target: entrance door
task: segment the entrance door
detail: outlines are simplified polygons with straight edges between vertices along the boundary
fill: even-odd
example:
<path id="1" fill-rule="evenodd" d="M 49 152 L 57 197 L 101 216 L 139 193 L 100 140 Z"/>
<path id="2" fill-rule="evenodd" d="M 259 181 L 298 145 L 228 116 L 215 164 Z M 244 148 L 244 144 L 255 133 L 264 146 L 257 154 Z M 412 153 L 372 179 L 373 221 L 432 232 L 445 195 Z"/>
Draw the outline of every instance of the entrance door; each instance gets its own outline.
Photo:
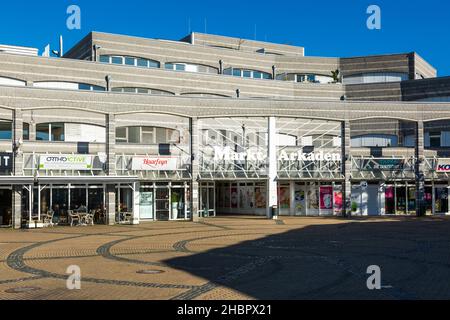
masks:
<path id="1" fill-rule="evenodd" d="M 435 214 L 447 214 L 448 212 L 448 188 L 445 186 L 436 186 L 435 191 Z"/>
<path id="2" fill-rule="evenodd" d="M 170 215 L 170 191 L 169 187 L 158 187 L 155 192 L 156 194 L 155 204 L 156 220 L 161 221 L 169 221 Z"/>
<path id="3" fill-rule="evenodd" d="M 154 207 L 153 203 L 154 199 L 154 192 L 152 189 L 148 189 L 142 188 L 140 192 L 140 208 L 139 206 L 140 214 L 140 219 L 143 220 L 153 220 L 154 218 L 154 213 L 153 211 Z"/>
<path id="4" fill-rule="evenodd" d="M 367 204 L 367 212 L 369 216 L 376 216 L 380 215 L 379 203 L 379 199 L 378 195 L 379 189 L 378 185 L 369 185 L 367 191 L 367 197 L 368 195 Z"/>
<path id="5" fill-rule="evenodd" d="M 172 220 L 182 220 L 186 219 L 185 200 L 185 189 L 183 188 L 173 188 L 171 192 L 171 202 Z"/>
<path id="6" fill-rule="evenodd" d="M 11 226 L 12 226 L 12 190 L 6 189 L 0 189 L 0 227 Z"/>
<path id="7" fill-rule="evenodd" d="M 213 183 L 202 183 L 200 187 L 200 213 L 201 216 L 216 216 L 215 199 L 215 183 L 211 182 Z"/>

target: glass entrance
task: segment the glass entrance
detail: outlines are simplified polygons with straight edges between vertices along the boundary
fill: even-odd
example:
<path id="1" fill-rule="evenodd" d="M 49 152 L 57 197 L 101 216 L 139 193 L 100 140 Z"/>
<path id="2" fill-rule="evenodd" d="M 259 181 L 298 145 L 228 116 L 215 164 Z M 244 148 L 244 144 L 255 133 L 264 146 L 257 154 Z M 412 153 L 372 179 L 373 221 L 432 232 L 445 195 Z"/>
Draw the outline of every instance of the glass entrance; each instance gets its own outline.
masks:
<path id="1" fill-rule="evenodd" d="M 170 220 L 170 190 L 168 186 L 158 186 L 160 187 L 156 187 L 155 192 L 156 193 L 155 204 L 156 220 L 162 221 L 166 221 Z"/>
<path id="2" fill-rule="evenodd" d="M 205 183 L 201 183 L 200 188 L 200 216 L 207 217 L 212 217 L 216 216 L 215 197 L 215 183 L 213 182 L 209 182 Z"/>
<path id="3" fill-rule="evenodd" d="M 435 206 L 434 213 L 437 214 L 447 214 L 449 210 L 448 209 L 448 188 L 445 186 L 436 186 L 435 189 Z"/>
<path id="4" fill-rule="evenodd" d="M 140 191 L 140 219 L 143 220 L 153 220 L 154 218 L 154 204 L 153 206 L 154 198 L 154 191 L 153 187 L 142 187 Z"/>

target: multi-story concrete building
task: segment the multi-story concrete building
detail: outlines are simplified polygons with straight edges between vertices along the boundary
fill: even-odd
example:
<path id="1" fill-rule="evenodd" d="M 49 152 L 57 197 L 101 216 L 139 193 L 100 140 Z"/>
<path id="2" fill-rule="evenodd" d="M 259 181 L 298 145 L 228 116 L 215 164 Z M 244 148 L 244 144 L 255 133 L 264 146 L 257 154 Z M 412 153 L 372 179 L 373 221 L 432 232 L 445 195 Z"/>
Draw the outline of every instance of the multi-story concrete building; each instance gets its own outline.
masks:
<path id="1" fill-rule="evenodd" d="M 97 223 L 136 223 L 149 220 L 194 220 L 204 215 L 229 214 L 271 215 L 273 207 L 277 206 L 281 215 L 342 215 L 445 214 L 449 213 L 450 131 L 450 78 L 437 78 L 435 69 L 416 53 L 410 53 L 349 58 L 305 57 L 303 48 L 206 34 L 194 33 L 179 41 L 155 40 L 92 32 L 61 58 L 39 57 L 32 49 L 7 46 L 0 47 L 0 225 L 18 228 L 41 226 L 52 223 L 76 222 L 78 211 L 93 215 L 80 215 L 87 223 L 90 217 Z"/>

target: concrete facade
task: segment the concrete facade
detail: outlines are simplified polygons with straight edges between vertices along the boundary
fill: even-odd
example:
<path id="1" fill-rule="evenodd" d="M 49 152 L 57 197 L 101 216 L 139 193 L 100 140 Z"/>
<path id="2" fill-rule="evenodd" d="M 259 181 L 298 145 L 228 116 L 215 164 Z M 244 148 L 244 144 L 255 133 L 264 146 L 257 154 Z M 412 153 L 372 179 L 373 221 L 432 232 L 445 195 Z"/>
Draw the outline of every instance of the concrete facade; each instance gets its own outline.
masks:
<path id="1" fill-rule="evenodd" d="M 72 211 L 84 206 L 96 211 L 98 223 L 137 223 L 142 220 L 196 220 L 206 214 L 215 214 L 231 210 L 271 216 L 273 206 L 277 206 L 280 214 L 299 215 L 370 215 L 377 208 L 379 214 L 392 209 L 388 203 L 392 197 L 394 214 L 408 213 L 430 196 L 432 214 L 450 212 L 449 206 L 437 201 L 450 181 L 447 172 L 436 170 L 437 166 L 445 164 L 450 150 L 446 141 L 450 126 L 450 102 L 435 103 L 414 100 L 450 96 L 448 78 L 435 78 L 437 71 L 416 53 L 350 58 L 326 58 L 306 57 L 304 48 L 194 33 L 180 41 L 154 40 L 92 32 L 61 59 L 15 55 L 0 53 L 0 76 L 7 84 L 0 86 L 0 115 L 3 123 L 11 123 L 11 137 L 0 141 L 0 151 L 14 156 L 14 168 L 0 177 L 0 184 L 11 193 L 10 226 L 36 225 L 48 211 Z M 42 163 L 45 155 L 78 156 L 91 159 L 88 169 L 55 168 Z M 136 65 L 118 65 L 99 62 L 101 56 L 141 58 L 159 62 L 160 68 L 141 68 Z M 344 84 L 346 77 L 359 76 L 377 79 L 381 75 L 406 77 L 404 81 L 377 83 Z M 272 79 L 253 79 L 222 74 L 227 67 L 272 75 Z M 166 63 L 217 68 L 217 73 L 209 73 L 166 70 Z M 321 160 L 282 159 L 285 149 L 299 155 L 321 155 Z M 156 90 L 159 94 L 116 92 L 117 88 Z M 333 70 L 339 70 L 339 79 L 319 84 L 315 77 L 331 77 Z M 162 170 L 143 168 L 151 161 L 166 165 Z M 367 203 L 367 193 L 377 189 L 379 198 Z M 280 74 L 295 75 L 295 81 L 281 81 Z M 217 160 L 217 152 L 222 152 L 223 160 Z M 231 150 L 232 162 L 225 154 Z"/>

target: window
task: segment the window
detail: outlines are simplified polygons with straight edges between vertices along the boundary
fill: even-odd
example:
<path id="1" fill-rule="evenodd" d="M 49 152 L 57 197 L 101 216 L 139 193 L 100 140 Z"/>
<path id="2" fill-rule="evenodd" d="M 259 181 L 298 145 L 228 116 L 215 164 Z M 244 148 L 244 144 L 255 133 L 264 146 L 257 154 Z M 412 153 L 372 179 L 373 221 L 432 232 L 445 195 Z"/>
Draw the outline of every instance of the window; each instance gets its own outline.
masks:
<path id="1" fill-rule="evenodd" d="M 32 85 L 35 87 L 54 89 L 75 90 L 97 91 L 105 91 L 105 88 L 103 87 L 89 84 L 72 82 L 66 82 L 50 81 L 48 82 L 36 82 Z"/>
<path id="2" fill-rule="evenodd" d="M 399 82 L 404 81 L 409 79 L 408 73 L 388 72 L 377 72 L 375 73 L 366 73 L 354 75 L 345 76 L 343 79 L 343 83 L 348 85 L 349 84 L 355 84 L 374 83 L 395 82 Z"/>
<path id="3" fill-rule="evenodd" d="M 103 63 L 110 63 L 110 56 L 105 55 L 101 55 L 99 61 Z"/>
<path id="4" fill-rule="evenodd" d="M 99 61 L 102 63 L 116 64 L 121 65 L 134 66 L 146 68 L 160 68 L 160 64 L 159 62 L 154 60 L 136 57 L 124 56 L 119 56 L 101 55 Z"/>
<path id="5" fill-rule="evenodd" d="M 223 73 L 226 75 L 232 75 L 238 77 L 250 78 L 257 79 L 272 79 L 272 75 L 269 73 L 264 72 L 255 70 L 244 69 L 234 68 L 226 68 Z"/>
<path id="6" fill-rule="evenodd" d="M 6 121 L 0 121 L 0 140 L 11 140 L 12 138 L 12 122 Z"/>
<path id="7" fill-rule="evenodd" d="M 118 88 L 114 88 L 110 89 L 114 92 L 127 93 L 150 94 L 155 95 L 174 95 L 174 93 L 162 90 L 156 89 L 141 88 L 127 87 L 116 87 Z"/>
<path id="8" fill-rule="evenodd" d="M 135 58 L 127 57 L 125 59 L 125 64 L 131 66 L 135 66 Z"/>
<path id="9" fill-rule="evenodd" d="M 399 146 L 398 137 L 394 135 L 372 134 L 360 136 L 351 139 L 351 147 L 355 148 L 386 147 L 395 147 Z"/>
<path id="10" fill-rule="evenodd" d="M 30 125 L 27 123 L 23 123 L 23 140 L 29 140 L 30 138 L 30 134 L 29 136 L 30 130 Z"/>
<path id="11" fill-rule="evenodd" d="M 180 143 L 180 131 L 166 128 L 156 127 L 149 127 L 145 126 L 143 127 L 124 127 L 116 128 L 116 142 L 119 143 L 146 144 L 146 145 L 159 144 L 176 143 Z"/>
<path id="12" fill-rule="evenodd" d="M 54 124 L 50 124 L 51 140 L 52 141 L 64 141 L 64 124 L 62 123 L 52 123 Z"/>
<path id="13" fill-rule="evenodd" d="M 441 132 L 430 132 L 429 136 L 430 142 L 430 147 L 433 148 L 440 148 L 441 146 Z"/>
<path id="14" fill-rule="evenodd" d="M 214 67 L 203 65 L 192 64 L 186 63 L 174 63 L 170 62 L 165 64 L 165 69 L 169 70 L 184 71 L 190 72 L 205 73 L 212 73 L 216 74 L 218 73 L 218 69 Z"/>
<path id="15" fill-rule="evenodd" d="M 137 61 L 137 66 L 139 67 L 143 67 L 147 68 L 148 66 L 148 60 L 140 58 L 138 58 Z"/>
<path id="16" fill-rule="evenodd" d="M 0 85 L 9 86 L 26 86 L 26 82 L 24 81 L 19 80 L 10 78 L 2 77 L 0 77 Z"/>
<path id="17" fill-rule="evenodd" d="M 49 130 L 49 124 L 47 123 L 43 123 L 45 124 L 37 124 L 36 127 L 36 140 L 41 141 L 50 141 Z"/>
<path id="18" fill-rule="evenodd" d="M 112 57 L 112 64 L 123 64 L 123 57 Z"/>

